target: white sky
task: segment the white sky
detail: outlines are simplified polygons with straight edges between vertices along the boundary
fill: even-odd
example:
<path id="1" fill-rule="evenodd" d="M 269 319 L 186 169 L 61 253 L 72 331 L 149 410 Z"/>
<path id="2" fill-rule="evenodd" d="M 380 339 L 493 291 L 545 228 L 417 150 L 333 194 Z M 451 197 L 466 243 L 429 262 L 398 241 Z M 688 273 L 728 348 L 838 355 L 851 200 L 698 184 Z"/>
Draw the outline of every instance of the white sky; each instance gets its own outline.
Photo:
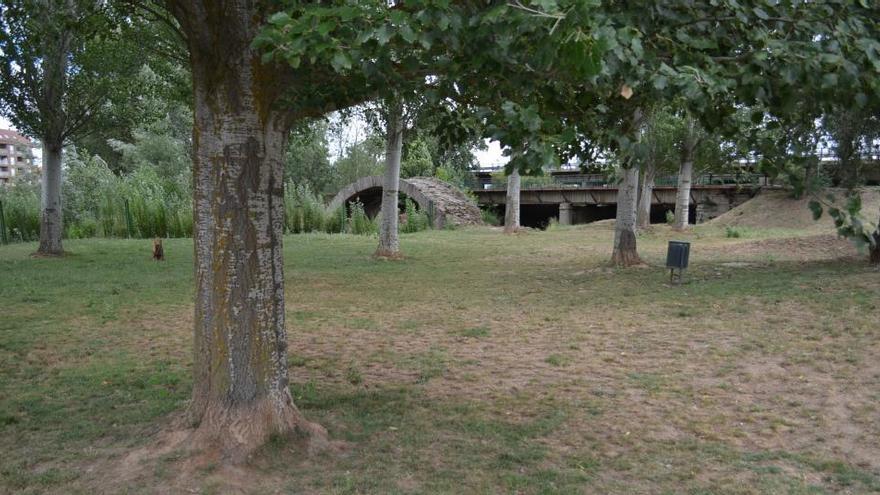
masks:
<path id="1" fill-rule="evenodd" d="M 488 149 L 484 150 L 479 150 L 475 153 L 481 168 L 496 168 L 501 167 L 506 163 L 508 159 L 502 155 L 502 151 L 498 142 L 487 140 Z M 343 139 L 348 140 L 353 139 L 357 140 L 358 134 L 362 134 L 365 130 L 360 128 L 356 125 L 346 131 L 347 136 Z M 335 159 L 339 157 L 332 155 L 337 154 L 342 150 L 338 149 L 340 143 L 330 143 L 331 153 L 331 159 Z M 0 116 L 0 128 L 5 129 L 15 129 L 7 119 Z M 41 154 L 41 149 L 37 148 L 34 153 L 39 158 Z"/>
<path id="2" fill-rule="evenodd" d="M 486 140 L 488 147 L 486 150 L 478 150 L 475 154 L 479 162 L 481 168 L 496 168 L 503 167 L 509 160 L 509 158 L 502 155 L 502 149 L 500 145 L 497 141 L 492 141 Z"/>

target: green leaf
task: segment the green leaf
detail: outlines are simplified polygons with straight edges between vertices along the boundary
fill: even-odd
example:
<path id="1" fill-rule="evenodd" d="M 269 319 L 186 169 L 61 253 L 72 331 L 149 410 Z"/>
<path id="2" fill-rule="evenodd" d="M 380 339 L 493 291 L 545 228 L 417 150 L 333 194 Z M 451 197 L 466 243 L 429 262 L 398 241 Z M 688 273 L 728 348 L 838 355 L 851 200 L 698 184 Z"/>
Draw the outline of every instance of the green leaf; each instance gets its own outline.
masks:
<path id="1" fill-rule="evenodd" d="M 331 61 L 331 65 L 336 72 L 342 72 L 346 70 L 351 68 L 352 62 L 350 58 L 347 53 L 343 52 L 337 52 L 333 57 Z"/>
<path id="2" fill-rule="evenodd" d="M 823 75 L 822 82 L 822 87 L 827 88 L 836 86 L 838 82 L 838 75 L 835 73 L 827 73 Z"/>
<path id="3" fill-rule="evenodd" d="M 388 43 L 391 38 L 393 34 L 392 30 L 386 25 L 384 25 L 376 31 L 376 38 L 380 45 L 384 45 Z"/>
<path id="4" fill-rule="evenodd" d="M 654 79 L 653 85 L 656 90 L 662 90 L 666 88 L 667 87 L 668 79 L 664 76 L 659 76 Z"/>
<path id="5" fill-rule="evenodd" d="M 336 26 L 335 22 L 329 21 L 324 21 L 319 24 L 317 28 L 318 33 L 325 36 L 333 30 Z"/>
<path id="6" fill-rule="evenodd" d="M 292 19 L 290 15 L 286 12 L 278 12 L 271 15 L 268 19 L 268 23 L 274 25 L 280 25 L 289 23 Z"/>
<path id="7" fill-rule="evenodd" d="M 403 25 L 400 29 L 400 33 L 404 40 L 408 43 L 412 44 L 417 40 L 417 36 L 415 32 L 407 25 Z"/>

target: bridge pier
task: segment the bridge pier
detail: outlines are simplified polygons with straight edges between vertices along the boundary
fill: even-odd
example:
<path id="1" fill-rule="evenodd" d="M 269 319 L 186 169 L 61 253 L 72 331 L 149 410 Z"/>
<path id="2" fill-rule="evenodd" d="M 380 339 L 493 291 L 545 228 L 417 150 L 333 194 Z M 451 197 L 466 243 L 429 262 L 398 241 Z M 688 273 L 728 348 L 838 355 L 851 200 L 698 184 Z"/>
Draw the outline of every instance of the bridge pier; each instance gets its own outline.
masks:
<path id="1" fill-rule="evenodd" d="M 559 225 L 572 225 L 572 203 L 564 202 L 559 204 Z"/>

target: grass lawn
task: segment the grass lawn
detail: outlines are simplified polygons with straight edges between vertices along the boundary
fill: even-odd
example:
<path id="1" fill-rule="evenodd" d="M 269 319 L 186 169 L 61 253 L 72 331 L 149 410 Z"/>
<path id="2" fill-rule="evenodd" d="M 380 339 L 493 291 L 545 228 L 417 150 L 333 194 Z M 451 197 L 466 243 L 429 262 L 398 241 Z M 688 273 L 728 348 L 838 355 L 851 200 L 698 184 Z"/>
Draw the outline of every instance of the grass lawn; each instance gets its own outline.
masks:
<path id="1" fill-rule="evenodd" d="M 490 229 L 428 232 L 403 236 L 404 262 L 373 261 L 375 238 L 340 235 L 306 235 L 285 237 L 287 318 L 293 395 L 304 413 L 346 444 L 343 451 L 306 456 L 289 439 L 273 441 L 246 466 L 232 470 L 209 466 L 180 479 L 180 454 L 138 463 L 127 454 L 149 444 L 185 405 L 191 385 L 192 241 L 166 241 L 167 262 L 150 261 L 150 240 L 87 240 L 66 242 L 71 255 L 63 259 L 30 259 L 34 244 L 0 246 L 0 493 L 520 493 L 795 494 L 880 492 L 880 276 L 842 240 L 795 231 L 747 229 L 741 238 L 727 238 L 722 228 L 707 226 L 677 237 L 660 225 L 639 239 L 641 254 L 653 267 L 622 270 L 607 269 L 612 232 L 605 224 L 507 236 Z M 670 288 L 663 265 L 667 240 L 679 237 L 693 241 L 687 284 Z"/>

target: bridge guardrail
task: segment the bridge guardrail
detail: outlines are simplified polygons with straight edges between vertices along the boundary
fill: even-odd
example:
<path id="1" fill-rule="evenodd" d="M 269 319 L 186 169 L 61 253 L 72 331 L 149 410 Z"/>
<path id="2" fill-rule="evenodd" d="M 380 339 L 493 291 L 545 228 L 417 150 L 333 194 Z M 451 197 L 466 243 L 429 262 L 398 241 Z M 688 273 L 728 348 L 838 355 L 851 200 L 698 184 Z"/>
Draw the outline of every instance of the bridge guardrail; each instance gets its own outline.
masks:
<path id="1" fill-rule="evenodd" d="M 613 180 L 602 174 L 568 174 L 560 176 L 549 175 L 533 177 L 523 176 L 521 180 L 521 190 L 548 189 L 579 189 L 603 187 L 617 187 Z M 760 174 L 734 173 L 736 174 L 705 174 L 697 177 L 693 180 L 692 185 L 734 185 L 738 184 L 759 186 L 770 185 L 770 180 L 766 175 Z M 476 190 L 506 190 L 506 180 L 495 178 L 475 178 L 471 187 Z M 655 186 L 677 186 L 678 176 L 673 175 L 669 176 L 660 176 L 655 179 Z"/>

